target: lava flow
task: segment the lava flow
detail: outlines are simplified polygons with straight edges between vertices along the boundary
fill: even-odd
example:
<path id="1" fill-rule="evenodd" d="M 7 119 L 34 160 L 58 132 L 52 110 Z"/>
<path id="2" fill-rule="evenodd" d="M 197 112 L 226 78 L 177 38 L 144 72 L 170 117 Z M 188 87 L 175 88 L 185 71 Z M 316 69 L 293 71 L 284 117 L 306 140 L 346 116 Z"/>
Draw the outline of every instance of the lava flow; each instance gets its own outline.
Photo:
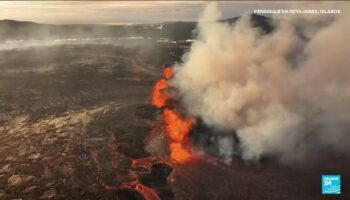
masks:
<path id="1" fill-rule="evenodd" d="M 193 125 L 193 120 L 184 118 L 173 108 L 167 107 L 168 100 L 169 98 L 165 92 L 165 91 L 169 86 L 167 81 L 173 76 L 173 70 L 169 67 L 164 67 L 162 74 L 162 78 L 156 82 L 153 88 L 152 95 L 152 105 L 159 108 L 163 108 L 162 118 L 163 118 L 165 124 L 164 128 L 170 143 L 169 149 L 170 151 L 170 156 L 172 160 L 178 163 L 183 163 L 189 160 L 191 155 L 188 149 L 184 148 L 184 142 Z"/>
<path id="2" fill-rule="evenodd" d="M 160 200 L 159 195 L 158 197 L 157 191 L 140 183 L 138 182 L 140 181 L 136 181 L 128 183 L 121 184 L 121 186 L 110 186 L 101 181 L 100 180 L 100 184 L 104 189 L 109 190 L 134 190 L 138 192 L 142 195 L 145 200 Z"/>
<path id="3" fill-rule="evenodd" d="M 148 177 L 153 177 L 156 173 L 154 169 L 156 165 L 157 166 L 161 165 L 165 165 L 162 160 L 155 157 L 145 157 L 147 158 L 131 159 L 131 170 L 128 171 L 128 173 L 124 174 L 124 178 L 127 177 L 131 178 L 130 181 L 123 182 L 120 184 L 114 184 L 110 185 L 103 181 L 102 179 L 98 178 L 98 181 L 101 187 L 106 190 L 115 190 L 119 191 L 119 195 L 123 196 L 124 195 L 128 195 L 125 197 L 121 197 L 121 199 L 126 199 L 132 198 L 132 195 L 137 195 L 137 193 L 142 196 L 146 200 L 158 200 L 162 199 L 159 193 L 160 189 L 156 186 L 149 184 L 155 179 L 148 179 L 150 180 L 144 179 Z M 112 147 L 112 151 L 113 157 L 119 157 L 121 156 L 118 151 Z M 167 173 L 164 177 L 168 177 Z M 158 177 L 159 179 L 159 172 Z"/>

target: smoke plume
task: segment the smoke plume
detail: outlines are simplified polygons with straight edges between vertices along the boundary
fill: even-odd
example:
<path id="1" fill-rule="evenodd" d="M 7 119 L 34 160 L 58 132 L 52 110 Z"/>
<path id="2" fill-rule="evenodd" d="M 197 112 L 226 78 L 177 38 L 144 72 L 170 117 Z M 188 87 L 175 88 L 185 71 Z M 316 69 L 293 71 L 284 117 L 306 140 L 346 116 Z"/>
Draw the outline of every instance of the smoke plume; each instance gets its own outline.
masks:
<path id="1" fill-rule="evenodd" d="M 241 17 L 234 25 L 217 21 L 222 18 L 215 3 L 211 3 L 206 8 L 198 24 L 199 37 L 192 45 L 191 51 L 184 56 L 183 63 L 175 65 L 175 76 L 171 83 L 175 87 L 179 89 L 182 103 L 190 114 L 200 118 L 208 125 L 221 130 L 233 130 L 237 133 L 243 159 L 258 159 L 266 155 L 277 157 L 282 161 L 300 161 L 320 153 L 324 150 L 340 153 L 347 153 L 350 145 L 350 31 L 349 8 L 342 6 L 342 14 L 331 17 L 319 14 L 317 20 L 312 20 L 301 17 L 286 19 L 274 20 L 275 29 L 271 34 L 265 34 L 250 24 L 249 15 Z M 224 147 L 231 155 L 232 153 L 225 141 Z"/>

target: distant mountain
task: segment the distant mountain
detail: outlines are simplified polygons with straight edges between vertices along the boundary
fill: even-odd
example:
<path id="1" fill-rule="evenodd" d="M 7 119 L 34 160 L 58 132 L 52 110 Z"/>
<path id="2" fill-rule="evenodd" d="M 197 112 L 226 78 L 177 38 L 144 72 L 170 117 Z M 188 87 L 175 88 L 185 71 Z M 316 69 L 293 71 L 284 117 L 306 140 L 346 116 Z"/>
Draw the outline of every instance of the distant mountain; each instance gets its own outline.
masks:
<path id="1" fill-rule="evenodd" d="M 106 38 L 129 37 L 148 37 L 157 40 L 161 38 L 167 38 L 170 40 L 180 40 L 193 39 L 195 35 L 194 31 L 196 27 L 196 22 L 177 22 L 161 23 L 156 26 L 154 25 L 98 25 L 91 24 L 83 25 L 56 25 L 42 24 L 24 21 L 6 20 L 0 20 L 0 41 L 7 40 L 45 39 L 72 38 Z M 273 30 L 271 19 L 263 16 L 252 14 L 251 19 L 253 25 L 260 28 L 267 33 Z M 241 17 L 236 17 L 230 19 L 220 20 L 223 22 L 234 23 Z"/>
<path id="2" fill-rule="evenodd" d="M 97 25 L 58 25 L 40 24 L 32 22 L 21 21 L 7 20 L 2 20 L 0 23 L 0 40 L 42 39 L 59 38 L 79 38 L 102 37 L 111 37 L 134 36 L 142 36 L 142 32 L 144 32 L 143 27 L 139 26 L 131 26 Z"/>
<path id="3" fill-rule="evenodd" d="M 272 19 L 265 16 L 253 14 L 250 14 L 251 25 L 252 23 L 253 27 L 257 27 L 261 29 L 263 32 L 268 33 L 272 32 L 274 28 L 273 24 Z M 237 17 L 229 19 L 221 20 L 223 22 L 234 23 L 239 19 L 242 17 L 240 16 L 238 17 Z"/>

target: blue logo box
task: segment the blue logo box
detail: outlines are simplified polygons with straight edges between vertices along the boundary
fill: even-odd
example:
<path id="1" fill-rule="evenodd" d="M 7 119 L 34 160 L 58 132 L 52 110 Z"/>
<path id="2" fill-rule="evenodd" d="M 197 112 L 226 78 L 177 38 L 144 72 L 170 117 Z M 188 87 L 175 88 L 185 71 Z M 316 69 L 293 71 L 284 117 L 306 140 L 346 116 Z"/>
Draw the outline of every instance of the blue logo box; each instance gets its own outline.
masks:
<path id="1" fill-rule="evenodd" d="M 322 175 L 322 182 L 321 180 L 322 188 L 322 194 L 341 194 L 341 176 L 339 175 Z"/>

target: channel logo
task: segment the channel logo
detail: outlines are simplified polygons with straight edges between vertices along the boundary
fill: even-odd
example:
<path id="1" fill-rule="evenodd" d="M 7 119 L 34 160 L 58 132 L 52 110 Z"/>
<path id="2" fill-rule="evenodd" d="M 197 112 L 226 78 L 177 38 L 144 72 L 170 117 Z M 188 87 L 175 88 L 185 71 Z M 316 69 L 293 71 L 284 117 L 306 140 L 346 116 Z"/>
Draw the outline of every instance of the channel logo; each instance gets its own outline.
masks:
<path id="1" fill-rule="evenodd" d="M 322 188 L 322 194 L 341 194 L 341 176 L 339 175 L 322 175 L 322 182 L 321 180 Z"/>

